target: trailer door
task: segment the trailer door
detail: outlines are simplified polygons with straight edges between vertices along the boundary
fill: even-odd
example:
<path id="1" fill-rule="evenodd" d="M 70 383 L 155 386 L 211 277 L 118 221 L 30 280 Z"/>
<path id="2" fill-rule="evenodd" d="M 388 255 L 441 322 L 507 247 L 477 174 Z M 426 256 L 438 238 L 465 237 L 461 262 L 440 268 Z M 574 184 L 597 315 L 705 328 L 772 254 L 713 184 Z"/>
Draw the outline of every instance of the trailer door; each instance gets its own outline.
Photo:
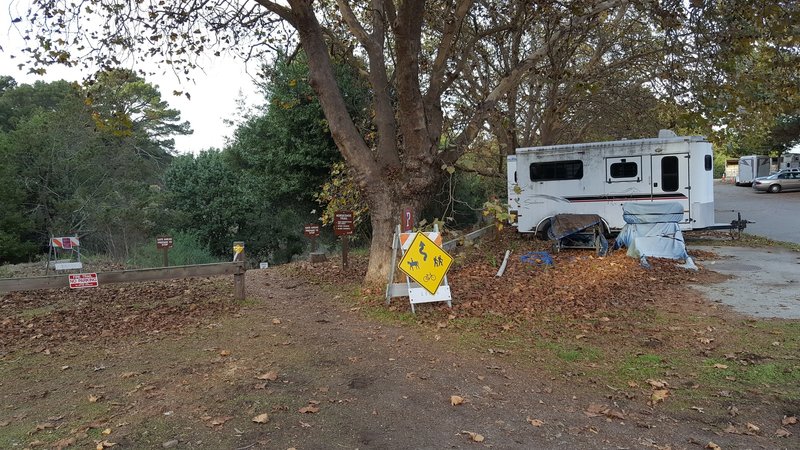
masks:
<path id="1" fill-rule="evenodd" d="M 689 154 L 670 154 L 666 155 L 657 155 L 651 156 L 651 197 L 653 201 L 679 201 L 684 207 L 685 214 L 684 221 L 692 220 L 689 216 L 690 195 L 689 164 Z"/>

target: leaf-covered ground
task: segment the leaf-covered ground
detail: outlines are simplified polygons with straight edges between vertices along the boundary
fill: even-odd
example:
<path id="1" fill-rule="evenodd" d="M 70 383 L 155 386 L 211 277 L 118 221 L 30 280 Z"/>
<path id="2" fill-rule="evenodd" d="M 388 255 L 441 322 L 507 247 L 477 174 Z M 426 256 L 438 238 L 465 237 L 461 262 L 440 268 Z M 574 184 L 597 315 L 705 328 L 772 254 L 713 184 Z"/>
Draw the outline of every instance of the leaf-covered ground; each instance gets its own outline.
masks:
<path id="1" fill-rule="evenodd" d="M 740 316 L 699 296 L 685 284 L 712 283 L 722 277 L 711 271 L 688 272 L 667 261 L 653 261 L 654 269 L 646 270 L 620 252 L 601 259 L 584 249 L 553 254 L 553 267 L 519 260 L 526 252 L 550 250 L 547 244 L 503 233 L 459 252 L 449 278 L 454 290 L 454 308 L 429 303 L 412 315 L 406 298 L 384 305 L 382 288 L 362 290 L 357 284 L 366 266 L 366 258 L 351 254 L 351 268 L 342 271 L 339 260 L 247 272 L 247 301 L 234 302 L 230 278 L 103 286 L 97 289 L 6 294 L 0 298 L 0 448 L 97 448 L 114 444 L 118 448 L 406 448 L 671 448 L 797 448 L 800 407 L 800 332 L 796 321 L 764 321 Z M 504 277 L 494 277 L 507 249 L 514 250 Z M 700 266 L 708 254 L 692 252 Z"/>

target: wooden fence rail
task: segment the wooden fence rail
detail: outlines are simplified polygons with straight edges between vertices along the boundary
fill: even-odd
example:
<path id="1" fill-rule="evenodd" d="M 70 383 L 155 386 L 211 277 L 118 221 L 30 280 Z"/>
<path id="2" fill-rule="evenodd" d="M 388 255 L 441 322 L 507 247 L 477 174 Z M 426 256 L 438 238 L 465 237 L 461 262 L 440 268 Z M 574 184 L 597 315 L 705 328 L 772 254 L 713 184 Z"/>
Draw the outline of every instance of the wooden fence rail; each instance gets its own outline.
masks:
<path id="1" fill-rule="evenodd" d="M 196 277 L 203 277 L 223 275 L 234 275 L 234 297 L 239 300 L 244 299 L 245 291 L 244 277 L 246 270 L 243 262 L 233 262 L 158 268 L 138 269 L 101 273 L 97 273 L 99 285 L 118 283 L 152 281 Z M 0 294 L 13 291 L 22 291 L 42 289 L 57 289 L 69 286 L 69 275 L 63 275 L 21 278 L 6 278 L 0 279 Z"/>

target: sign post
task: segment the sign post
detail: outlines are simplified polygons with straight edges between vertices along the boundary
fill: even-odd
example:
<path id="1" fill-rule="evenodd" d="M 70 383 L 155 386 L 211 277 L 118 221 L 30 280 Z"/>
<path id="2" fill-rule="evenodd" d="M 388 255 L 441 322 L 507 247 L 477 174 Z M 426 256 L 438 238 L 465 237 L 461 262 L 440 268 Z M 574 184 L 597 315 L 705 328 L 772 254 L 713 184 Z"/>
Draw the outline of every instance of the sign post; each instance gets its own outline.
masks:
<path id="1" fill-rule="evenodd" d="M 169 267 L 168 253 L 169 249 L 173 247 L 173 237 L 169 236 L 160 236 L 156 238 L 156 245 L 157 249 L 163 250 L 163 267 Z"/>
<path id="2" fill-rule="evenodd" d="M 319 224 L 306 224 L 304 227 L 304 235 L 311 240 L 311 253 L 315 253 L 317 249 L 317 244 L 316 239 L 320 234 L 320 228 Z"/>
<path id="3" fill-rule="evenodd" d="M 348 260 L 349 244 L 349 236 L 353 234 L 354 230 L 354 220 L 353 211 L 345 211 L 343 210 L 334 212 L 334 232 L 336 236 L 342 236 L 342 260 L 343 268 L 348 268 L 349 264 Z"/>
<path id="4" fill-rule="evenodd" d="M 241 262 L 241 272 L 234 273 L 234 298 L 241 300 L 245 299 L 245 272 L 246 268 L 245 257 L 245 243 L 241 241 L 235 241 L 233 244 L 233 262 Z"/>

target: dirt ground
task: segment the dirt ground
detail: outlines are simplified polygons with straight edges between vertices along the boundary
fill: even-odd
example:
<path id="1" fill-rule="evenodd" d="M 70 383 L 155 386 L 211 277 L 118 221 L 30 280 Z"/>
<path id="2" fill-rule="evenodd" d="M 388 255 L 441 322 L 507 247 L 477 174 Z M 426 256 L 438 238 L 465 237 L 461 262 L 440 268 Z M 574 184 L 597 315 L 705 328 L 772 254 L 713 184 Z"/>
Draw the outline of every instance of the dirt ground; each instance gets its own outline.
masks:
<path id="1" fill-rule="evenodd" d="M 345 272 L 335 262 L 248 271 L 246 301 L 233 301 L 229 279 L 188 280 L 142 285 L 116 285 L 75 292 L 66 290 L 8 294 L 0 298 L 0 448 L 253 448 L 287 449 L 346 448 L 655 448 L 800 448 L 796 418 L 800 410 L 797 386 L 739 385 L 752 367 L 781 367 L 780 380 L 799 380 L 797 321 L 756 321 L 705 299 L 685 284 L 717 282 L 727 278 L 713 272 L 687 273 L 663 264 L 662 271 L 641 271 L 620 253 L 603 260 L 577 251 L 556 255 L 556 270 L 515 262 L 504 279 L 494 279 L 499 249 L 518 244 L 520 252 L 536 249 L 524 243 L 499 242 L 459 257 L 451 279 L 456 300 L 453 311 L 439 305 L 423 305 L 414 317 L 402 298 L 384 307 L 381 293 L 358 289 L 356 283 L 364 265 L 359 259 Z M 611 360 L 632 362 L 617 376 Z M 564 279 L 585 280 L 564 289 Z M 694 253 L 699 262 L 714 255 Z M 768 356 L 754 348 L 775 349 Z"/>

